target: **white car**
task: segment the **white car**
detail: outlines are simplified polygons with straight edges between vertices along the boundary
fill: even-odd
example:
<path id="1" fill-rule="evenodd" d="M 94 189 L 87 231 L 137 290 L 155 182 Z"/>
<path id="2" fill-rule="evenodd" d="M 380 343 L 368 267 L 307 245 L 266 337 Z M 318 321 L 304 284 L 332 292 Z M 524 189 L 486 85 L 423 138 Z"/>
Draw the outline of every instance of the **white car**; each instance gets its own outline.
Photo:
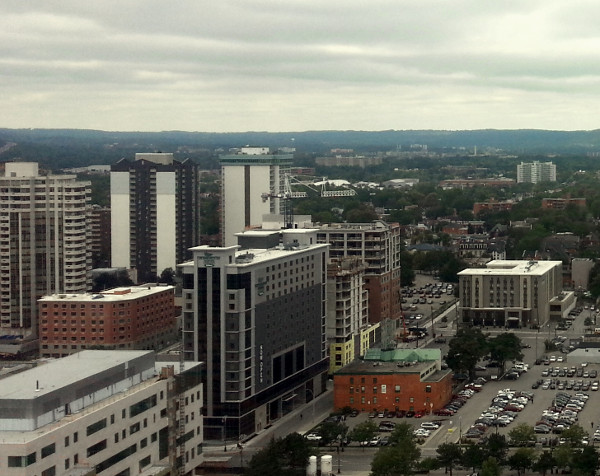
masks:
<path id="1" fill-rule="evenodd" d="M 428 430 L 436 430 L 441 426 L 436 423 L 432 422 L 425 422 L 421 423 L 421 428 Z"/>
<path id="2" fill-rule="evenodd" d="M 305 438 L 310 441 L 319 441 L 323 438 L 321 436 L 314 433 L 310 433 L 310 434 L 305 435 Z"/>

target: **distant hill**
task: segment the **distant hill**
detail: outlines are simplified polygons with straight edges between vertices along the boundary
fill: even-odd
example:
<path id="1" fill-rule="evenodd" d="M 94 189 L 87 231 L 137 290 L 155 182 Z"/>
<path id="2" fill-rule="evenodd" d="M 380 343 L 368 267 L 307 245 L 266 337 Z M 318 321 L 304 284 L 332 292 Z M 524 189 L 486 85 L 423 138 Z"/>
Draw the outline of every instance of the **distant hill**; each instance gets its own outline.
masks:
<path id="1" fill-rule="evenodd" d="M 378 131 L 316 131 L 273 133 L 269 132 L 251 132 L 217 133 L 175 131 L 153 132 L 112 132 L 92 130 L 62 129 L 0 129 L 0 148 L 9 141 L 18 144 L 0 153 L 0 160 L 10 160 L 17 157 L 46 163 L 54 168 L 70 167 L 93 164 L 110 164 L 123 157 L 132 157 L 135 152 L 153 151 L 180 152 L 183 156 L 210 157 L 215 149 L 237 147 L 249 144 L 276 147 L 295 147 L 300 152 L 323 153 L 332 148 L 351 148 L 359 152 L 369 152 L 394 149 L 412 144 L 425 144 L 431 150 L 448 150 L 464 148 L 470 151 L 476 146 L 481 153 L 487 148 L 500 149 L 509 154 L 578 154 L 600 151 L 600 130 L 586 131 L 557 131 L 526 129 L 518 130 L 500 130 L 438 131 L 434 130 Z"/>

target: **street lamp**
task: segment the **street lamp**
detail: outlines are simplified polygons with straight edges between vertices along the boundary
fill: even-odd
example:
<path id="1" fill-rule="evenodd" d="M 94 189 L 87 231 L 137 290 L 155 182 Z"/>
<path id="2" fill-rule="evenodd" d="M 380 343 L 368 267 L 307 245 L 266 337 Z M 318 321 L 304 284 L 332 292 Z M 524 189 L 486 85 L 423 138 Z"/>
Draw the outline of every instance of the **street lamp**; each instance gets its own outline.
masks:
<path id="1" fill-rule="evenodd" d="M 342 436 L 340 433 L 337 438 L 338 440 L 337 454 L 338 458 L 338 466 L 337 473 L 340 474 L 341 472 L 341 455 L 340 457 L 341 451 L 340 451 L 342 440 Z"/>
<path id="2" fill-rule="evenodd" d="M 223 428 L 222 426 L 223 432 L 224 451 L 225 452 L 227 452 L 226 439 L 226 429 L 227 415 L 225 415 L 222 420 L 223 424 Z"/>

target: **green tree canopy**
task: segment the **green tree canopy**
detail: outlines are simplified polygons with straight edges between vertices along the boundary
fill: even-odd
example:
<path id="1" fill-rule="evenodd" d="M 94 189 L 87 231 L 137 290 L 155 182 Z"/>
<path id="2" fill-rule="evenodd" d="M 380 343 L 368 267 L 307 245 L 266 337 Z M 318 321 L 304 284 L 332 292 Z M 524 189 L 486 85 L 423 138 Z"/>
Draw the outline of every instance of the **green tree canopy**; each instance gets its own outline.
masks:
<path id="1" fill-rule="evenodd" d="M 504 371 L 506 361 L 511 360 L 519 360 L 523 358 L 523 354 L 521 350 L 521 340 L 513 333 L 502 333 L 495 337 L 487 340 L 491 358 L 500 363 L 501 370 Z"/>
<path id="2" fill-rule="evenodd" d="M 315 451 L 307 440 L 297 433 L 291 433 L 282 439 L 278 438 L 270 441 L 267 447 L 261 450 L 254 455 L 250 461 L 248 467 L 245 472 L 246 475 L 255 476 L 278 476 L 282 474 L 299 475 L 305 474 L 309 456 Z"/>
<path id="3" fill-rule="evenodd" d="M 576 474 L 580 475 L 589 476 L 595 475 L 599 465 L 598 457 L 599 458 L 597 448 L 590 446 L 585 446 L 580 454 L 577 455 L 572 461 L 572 468 Z"/>
<path id="4" fill-rule="evenodd" d="M 373 438 L 378 432 L 378 427 L 372 420 L 367 420 L 367 421 L 357 424 L 352 430 L 349 435 L 352 440 L 360 442 L 367 441 Z"/>
<path id="5" fill-rule="evenodd" d="M 533 466 L 535 461 L 535 450 L 531 448 L 518 448 L 508 459 L 508 464 L 511 469 L 516 470 L 519 476 L 525 471 Z"/>
<path id="6" fill-rule="evenodd" d="M 452 370 L 457 373 L 468 373 L 473 380 L 475 373 L 474 367 L 480 359 L 488 353 L 488 350 L 486 337 L 479 328 L 463 328 L 459 329 L 456 335 L 449 343 L 449 349 L 446 360 L 447 363 Z"/>
<path id="7" fill-rule="evenodd" d="M 440 465 L 446 468 L 449 472 L 450 476 L 452 476 L 454 466 L 458 464 L 462 461 L 463 453 L 461 448 L 459 444 L 455 443 L 441 443 L 436 450 L 438 454 L 437 458 Z"/>
<path id="8" fill-rule="evenodd" d="M 414 473 L 420 458 L 420 452 L 413 435 L 411 425 L 404 423 L 397 426 L 390 437 L 390 445 L 379 449 L 372 460 L 371 467 L 371 476 L 410 476 Z"/>
<path id="9" fill-rule="evenodd" d="M 521 423 L 516 426 L 510 430 L 508 434 L 509 438 L 510 444 L 514 446 L 526 446 L 531 441 L 536 439 L 534 428 L 532 426 L 525 423 Z"/>
<path id="10" fill-rule="evenodd" d="M 481 468 L 483 463 L 486 459 L 486 455 L 484 450 L 482 446 L 470 443 L 471 444 L 466 445 L 463 451 L 463 455 L 462 462 L 464 466 L 472 468 L 473 472 L 477 469 Z"/>

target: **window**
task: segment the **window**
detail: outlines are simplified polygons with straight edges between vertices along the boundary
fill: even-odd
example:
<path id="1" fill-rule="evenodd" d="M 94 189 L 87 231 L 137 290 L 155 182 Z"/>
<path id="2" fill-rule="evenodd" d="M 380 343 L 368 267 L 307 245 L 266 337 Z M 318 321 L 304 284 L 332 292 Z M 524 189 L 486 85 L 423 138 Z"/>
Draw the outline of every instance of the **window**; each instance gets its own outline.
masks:
<path id="1" fill-rule="evenodd" d="M 374 386 L 373 389 L 373 394 L 377 394 L 378 392 L 377 386 Z"/>
<path id="2" fill-rule="evenodd" d="M 42 459 L 55 453 L 55 444 L 53 443 L 51 444 L 46 446 L 41 449 L 41 457 Z"/>
<path id="3" fill-rule="evenodd" d="M 387 392 L 387 385 L 383 384 L 381 386 L 381 392 L 382 394 L 386 394 Z"/>
<path id="4" fill-rule="evenodd" d="M 69 469 L 70 465 L 70 459 L 68 458 L 64 460 L 64 467 L 65 469 Z"/>
<path id="5" fill-rule="evenodd" d="M 35 452 L 25 456 L 8 456 L 8 467 L 26 467 L 36 462 L 36 454 Z"/>
<path id="6" fill-rule="evenodd" d="M 377 403 L 377 397 L 373 397 L 373 404 L 376 405 Z"/>
<path id="7" fill-rule="evenodd" d="M 146 447 L 148 443 L 147 442 L 147 438 L 143 438 L 140 442 L 140 446 L 141 448 L 145 448 Z"/>
<path id="8" fill-rule="evenodd" d="M 129 431 L 130 435 L 140 431 L 140 423 L 138 422 L 132 425 L 131 424 Z"/>
<path id="9" fill-rule="evenodd" d="M 410 403 L 414 403 L 414 397 L 410 397 L 409 399 Z"/>
<path id="10" fill-rule="evenodd" d="M 400 385 L 395 385 L 395 393 L 400 393 Z"/>
<path id="11" fill-rule="evenodd" d="M 68 447 L 70 443 L 69 442 L 69 436 L 66 436 L 64 439 L 64 446 L 67 447 Z"/>
<path id="12" fill-rule="evenodd" d="M 427 393 L 431 393 L 432 389 L 431 385 L 427 385 L 425 388 L 425 392 Z"/>
<path id="13" fill-rule="evenodd" d="M 41 476 L 55 476 L 56 474 L 56 470 L 55 466 L 52 466 L 52 467 L 45 469 L 47 470 L 42 471 Z"/>
<path id="14" fill-rule="evenodd" d="M 87 448 L 87 457 L 90 457 L 107 448 L 107 443 L 106 439 L 105 439 Z"/>
<path id="15" fill-rule="evenodd" d="M 129 412 L 131 417 L 129 418 L 134 417 L 143 412 L 157 405 L 157 398 L 155 394 L 130 406 Z"/>
<path id="16" fill-rule="evenodd" d="M 104 418 L 88 426 L 86 430 L 86 435 L 89 436 L 99 431 L 107 426 L 107 422 L 106 418 Z"/>
<path id="17" fill-rule="evenodd" d="M 75 432 L 73 436 L 73 441 L 76 443 L 78 440 L 78 432 Z"/>

